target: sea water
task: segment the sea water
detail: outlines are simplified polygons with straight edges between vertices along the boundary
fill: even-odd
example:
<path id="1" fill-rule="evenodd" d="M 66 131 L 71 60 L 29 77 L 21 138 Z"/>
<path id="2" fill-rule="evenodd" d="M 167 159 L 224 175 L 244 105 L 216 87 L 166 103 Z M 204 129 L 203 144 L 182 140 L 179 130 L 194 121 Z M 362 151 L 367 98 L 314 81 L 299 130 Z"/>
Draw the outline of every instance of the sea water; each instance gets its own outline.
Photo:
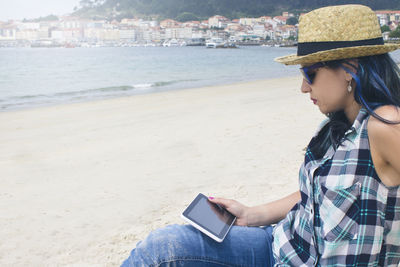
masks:
<path id="1" fill-rule="evenodd" d="M 269 47 L 248 47 L 234 49 L 208 49 L 204 47 L 121 47 L 97 48 L 0 48 L 0 111 L 12 110 L 54 104 L 87 101 L 129 95 L 158 92 L 168 90 L 182 89 L 249 81 L 279 77 L 298 75 L 298 66 L 286 66 L 272 61 L 276 57 L 297 53 L 295 48 Z M 400 62 L 400 53 L 394 52 L 393 56 Z"/>

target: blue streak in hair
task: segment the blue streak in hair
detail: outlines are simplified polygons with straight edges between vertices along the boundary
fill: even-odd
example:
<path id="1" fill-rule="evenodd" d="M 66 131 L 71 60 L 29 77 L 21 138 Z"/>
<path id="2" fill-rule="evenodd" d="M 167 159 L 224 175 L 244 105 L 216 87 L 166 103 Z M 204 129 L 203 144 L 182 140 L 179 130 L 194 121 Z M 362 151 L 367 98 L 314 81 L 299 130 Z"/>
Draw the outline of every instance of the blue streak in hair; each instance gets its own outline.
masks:
<path id="1" fill-rule="evenodd" d="M 374 109 L 388 103 L 382 103 L 374 102 L 368 103 L 362 95 L 362 89 L 360 80 L 358 76 L 348 68 L 341 64 L 340 66 L 346 71 L 355 79 L 356 83 L 355 93 L 355 97 L 358 97 L 362 104 L 372 116 L 382 121 L 390 124 L 394 123 L 383 118 L 374 112 Z M 375 89 L 379 91 L 385 95 L 389 103 L 396 105 L 395 101 L 393 101 L 392 95 L 385 84 L 379 76 L 376 70 L 368 66 L 368 68 L 373 77 L 369 81 L 373 83 Z M 359 64 L 361 73 L 365 71 L 361 64 L 360 66 Z M 383 92 L 382 90 L 383 87 Z"/>
<path id="2" fill-rule="evenodd" d="M 355 89 L 357 94 L 363 105 L 370 113 L 374 114 L 374 112 L 369 105 L 362 96 L 361 89 L 361 83 L 359 77 L 353 72 L 348 68 L 342 65 L 341 63 L 341 67 L 346 71 L 353 77 L 356 82 L 356 87 Z"/>
<path id="3" fill-rule="evenodd" d="M 377 74 L 375 70 L 371 69 L 371 73 L 374 79 L 374 83 L 377 83 L 378 86 L 375 86 L 375 88 L 382 92 L 382 88 L 383 90 L 383 92 L 391 101 L 392 97 L 392 96 L 390 92 L 380 76 Z"/>

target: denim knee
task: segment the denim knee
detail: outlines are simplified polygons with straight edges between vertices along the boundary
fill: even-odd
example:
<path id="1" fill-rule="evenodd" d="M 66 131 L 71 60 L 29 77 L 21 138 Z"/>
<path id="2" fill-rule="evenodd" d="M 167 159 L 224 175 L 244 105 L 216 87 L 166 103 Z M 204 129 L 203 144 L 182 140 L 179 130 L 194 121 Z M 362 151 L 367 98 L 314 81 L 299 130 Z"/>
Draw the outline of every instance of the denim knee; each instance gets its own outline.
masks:
<path id="1" fill-rule="evenodd" d="M 195 242 L 191 236 L 199 234 L 191 228 L 185 225 L 171 225 L 158 229 L 150 233 L 146 239 L 137 243 L 136 248 L 132 250 L 131 254 L 127 260 L 121 266 L 159 266 L 164 262 L 169 261 L 172 259 L 179 259 L 189 253 L 188 247 Z"/>
<path id="2" fill-rule="evenodd" d="M 166 227 L 153 231 L 146 239 L 138 243 L 135 249 L 133 249 L 128 259 L 123 263 L 122 267 L 132 266 L 139 267 L 144 266 L 149 267 L 184 266 L 199 267 L 210 266 L 214 267 L 219 266 L 229 267 L 236 266 L 273 266 L 273 259 L 271 246 L 272 238 L 271 234 L 272 228 L 242 227 L 238 226 L 234 226 L 223 243 L 216 242 L 193 227 L 189 225 L 171 225 Z"/>

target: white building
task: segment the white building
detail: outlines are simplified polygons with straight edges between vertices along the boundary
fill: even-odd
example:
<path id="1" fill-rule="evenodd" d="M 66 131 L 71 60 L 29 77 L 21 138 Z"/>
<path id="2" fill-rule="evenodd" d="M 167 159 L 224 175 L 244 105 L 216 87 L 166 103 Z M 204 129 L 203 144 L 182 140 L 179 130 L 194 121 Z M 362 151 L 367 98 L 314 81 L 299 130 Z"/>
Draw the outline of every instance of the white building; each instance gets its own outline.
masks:
<path id="1" fill-rule="evenodd" d="M 105 21 L 90 21 L 86 23 L 85 22 L 85 27 L 83 28 L 96 28 L 98 29 L 103 28 L 106 23 Z"/>
<path id="2" fill-rule="evenodd" d="M 216 15 L 214 16 L 209 18 L 208 21 L 208 25 L 210 28 L 213 27 L 224 28 L 228 25 L 226 24 L 230 21 L 226 17 L 218 15 Z"/>
<path id="3" fill-rule="evenodd" d="M 285 25 L 288 18 L 289 17 L 281 16 L 276 16 L 272 19 L 278 23 L 278 25 Z"/>
<path id="4" fill-rule="evenodd" d="M 179 39 L 188 39 L 192 38 L 193 34 L 193 28 L 191 27 L 183 27 L 178 29 L 178 33 Z"/>
<path id="5" fill-rule="evenodd" d="M 25 40 L 32 41 L 37 40 L 39 39 L 39 35 L 37 30 L 27 29 L 25 30 L 21 30 L 16 32 L 16 39 L 19 40 Z"/>
<path id="6" fill-rule="evenodd" d="M 192 38 L 193 30 L 191 27 L 184 28 L 180 27 L 175 27 L 177 28 L 166 28 L 165 31 L 165 39 L 179 39 Z"/>
<path id="7" fill-rule="evenodd" d="M 165 39 L 177 39 L 178 34 L 177 31 L 178 33 L 178 28 L 165 28 Z"/>
<path id="8" fill-rule="evenodd" d="M 38 31 L 38 38 L 41 39 L 48 39 L 50 37 L 49 28 L 47 27 L 41 27 Z"/>
<path id="9" fill-rule="evenodd" d="M 128 40 L 135 41 L 136 39 L 136 31 L 133 29 L 120 29 L 120 39 L 123 40 Z"/>
<path id="10" fill-rule="evenodd" d="M 278 25 L 278 22 L 272 19 L 269 19 L 265 21 L 265 24 L 271 25 L 274 30 Z"/>
<path id="11" fill-rule="evenodd" d="M 263 23 L 263 24 L 270 20 L 272 20 L 272 17 L 268 16 L 264 16 L 257 18 L 257 22 L 259 23 Z"/>
<path id="12" fill-rule="evenodd" d="M 160 22 L 160 27 L 163 28 L 175 28 L 180 26 L 182 24 L 174 20 L 170 19 L 167 19 Z"/>
<path id="13" fill-rule="evenodd" d="M 103 29 L 99 28 L 85 28 L 84 31 L 84 37 L 85 39 L 94 40 L 100 40 L 101 38 Z"/>
<path id="14" fill-rule="evenodd" d="M 145 42 L 150 42 L 152 40 L 151 31 L 146 29 L 145 29 L 143 30 L 142 31 L 142 40 L 147 41 Z"/>
<path id="15" fill-rule="evenodd" d="M 158 29 L 156 30 L 152 30 L 151 35 L 152 33 L 152 40 L 155 41 L 160 41 L 165 39 L 165 35 L 164 32 Z"/>
<path id="16" fill-rule="evenodd" d="M 239 20 L 239 24 L 241 25 L 252 26 L 257 22 L 257 19 L 255 18 L 240 18 Z"/>
<path id="17" fill-rule="evenodd" d="M 139 27 L 141 23 L 144 20 L 140 19 L 122 19 L 121 22 L 122 25 L 133 26 Z"/>
<path id="18" fill-rule="evenodd" d="M 195 30 L 197 31 L 193 31 L 192 34 L 192 38 L 196 38 L 198 39 L 202 38 L 205 38 L 206 34 L 205 35 L 204 31 L 203 31 Z"/>
<path id="19" fill-rule="evenodd" d="M 23 30 L 39 30 L 40 26 L 40 24 L 36 22 L 25 22 L 18 24 L 18 29 Z"/>
<path id="20" fill-rule="evenodd" d="M 16 28 L 10 25 L 5 26 L 1 26 L 0 24 L 0 40 L 16 40 Z"/>
<path id="21" fill-rule="evenodd" d="M 382 11 L 375 11 L 376 14 L 378 18 L 379 22 L 381 26 L 390 24 L 388 23 L 390 22 L 399 22 L 400 20 L 400 10 L 396 11 L 388 10 L 384 10 Z"/>
<path id="22" fill-rule="evenodd" d="M 381 26 L 388 25 L 389 21 L 389 17 L 385 14 L 377 14 L 378 19 Z"/>
<path id="23" fill-rule="evenodd" d="M 253 27 L 253 34 L 258 36 L 264 39 L 265 39 L 266 35 L 267 35 L 266 31 L 265 26 L 264 24 L 255 24 Z"/>
<path id="24" fill-rule="evenodd" d="M 149 21 L 150 28 L 151 27 L 158 27 L 159 26 L 159 22 L 157 21 Z"/>
<path id="25" fill-rule="evenodd" d="M 382 34 L 383 38 L 385 41 L 389 39 L 389 36 L 390 32 L 385 32 L 383 33 Z"/>
<path id="26" fill-rule="evenodd" d="M 101 40 L 110 41 L 119 41 L 120 39 L 120 30 L 118 29 L 103 29 L 100 33 L 100 38 Z"/>
<path id="27" fill-rule="evenodd" d="M 79 28 L 83 27 L 84 26 L 82 22 L 80 20 L 76 19 L 64 19 L 66 20 L 61 20 L 59 23 L 59 27 L 64 29 Z"/>
<path id="28" fill-rule="evenodd" d="M 64 31 L 59 29 L 54 29 L 56 30 L 52 30 L 50 34 L 50 38 L 56 41 L 65 41 Z"/>
<path id="29" fill-rule="evenodd" d="M 266 31 L 266 37 L 264 38 L 267 38 L 267 35 L 271 40 L 275 40 L 276 38 L 275 31 L 271 29 L 270 29 Z"/>

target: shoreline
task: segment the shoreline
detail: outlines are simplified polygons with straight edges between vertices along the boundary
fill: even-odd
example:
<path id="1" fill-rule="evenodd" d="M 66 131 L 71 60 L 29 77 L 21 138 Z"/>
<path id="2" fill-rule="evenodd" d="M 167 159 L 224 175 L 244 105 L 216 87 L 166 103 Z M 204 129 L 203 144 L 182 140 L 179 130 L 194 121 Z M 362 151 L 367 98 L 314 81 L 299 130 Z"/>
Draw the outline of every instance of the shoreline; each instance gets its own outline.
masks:
<path id="1" fill-rule="evenodd" d="M 200 86 L 193 86 L 181 88 L 171 88 L 161 89 L 157 91 L 150 89 L 155 87 L 151 87 L 147 90 L 135 89 L 139 91 L 132 92 L 131 94 L 127 95 L 102 96 L 95 98 L 91 98 L 80 100 L 72 100 L 63 102 L 42 104 L 38 104 L 30 106 L 26 106 L 17 108 L 6 109 L 0 110 L 0 114 L 2 113 L 22 111 L 44 108 L 49 108 L 59 106 L 86 103 L 101 101 L 105 101 L 117 99 L 134 97 L 144 95 L 148 95 L 172 92 L 176 91 L 193 90 L 200 90 L 204 88 L 217 87 L 233 86 L 240 85 L 245 85 L 249 83 L 265 82 L 270 80 L 290 78 L 300 77 L 302 75 L 291 75 L 293 76 L 288 76 L 273 78 L 255 79 L 255 80 L 226 83 L 223 82 L 211 85 Z"/>
<path id="2" fill-rule="evenodd" d="M 188 88 L 197 88 L 207 86 L 228 84 L 246 81 L 251 81 L 299 74 L 298 69 L 293 67 L 287 67 L 271 61 L 276 57 L 294 49 L 274 49 L 252 48 L 232 51 L 203 49 L 199 48 L 191 49 L 172 49 L 164 48 L 150 49 L 140 48 L 136 49 L 122 48 L 106 48 L 102 50 L 69 50 L 65 49 L 30 51 L 16 51 L 14 60 L 12 54 L 5 51 L 1 53 L 9 63 L 5 65 L 3 74 L 7 77 L 0 103 L 0 112 L 40 106 L 54 105 L 65 103 L 90 101 L 94 99 L 105 99 L 114 97 Z M 27 66 L 24 62 L 24 58 L 31 62 Z M 159 60 L 153 63 L 154 59 Z"/>
<path id="3" fill-rule="evenodd" d="M 121 264 L 135 244 L 153 230 L 172 223 L 184 224 L 179 215 L 197 193 L 236 199 L 247 205 L 255 205 L 273 200 L 297 190 L 298 170 L 302 161 L 305 147 L 324 117 L 300 90 L 301 76 L 290 77 L 164 92 L 21 110 L 0 113 L 0 149 L 0 166 L 2 170 L 0 197 L 1 220 L 0 235 L 0 266 L 42 265 L 47 266 L 113 266 Z"/>

